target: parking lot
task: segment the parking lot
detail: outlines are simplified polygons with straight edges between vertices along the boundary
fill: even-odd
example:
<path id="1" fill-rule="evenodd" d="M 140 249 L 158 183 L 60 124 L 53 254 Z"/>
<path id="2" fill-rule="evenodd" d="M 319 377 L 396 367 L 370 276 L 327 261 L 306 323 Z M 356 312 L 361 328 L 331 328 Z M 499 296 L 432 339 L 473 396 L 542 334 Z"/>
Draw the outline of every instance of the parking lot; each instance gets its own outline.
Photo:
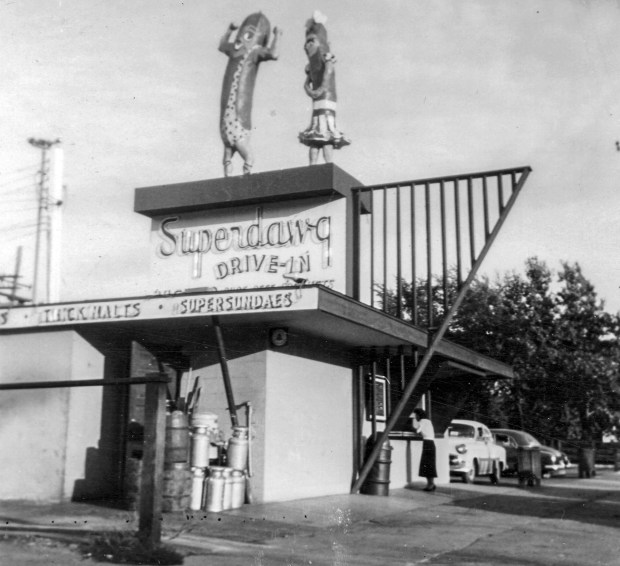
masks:
<path id="1" fill-rule="evenodd" d="M 392 489 L 389 497 L 340 495 L 269 504 L 247 505 L 238 510 L 219 514 L 165 514 L 164 519 L 164 540 L 184 554 L 186 566 L 251 565 L 408 565 L 419 564 L 448 565 L 620 565 L 620 473 L 610 468 L 599 468 L 595 478 L 579 479 L 576 466 L 564 477 L 544 480 L 539 488 L 519 488 L 516 478 L 504 478 L 497 487 L 482 479 L 468 485 L 455 481 L 431 494 L 421 491 L 422 484 L 402 489 Z M 133 513 L 94 505 L 76 504 L 37 505 L 14 501 L 0 503 L 4 536 L 0 540 L 0 565 L 14 566 L 95 564 L 93 560 L 80 554 L 79 543 L 92 533 L 135 529 L 137 519 Z"/>

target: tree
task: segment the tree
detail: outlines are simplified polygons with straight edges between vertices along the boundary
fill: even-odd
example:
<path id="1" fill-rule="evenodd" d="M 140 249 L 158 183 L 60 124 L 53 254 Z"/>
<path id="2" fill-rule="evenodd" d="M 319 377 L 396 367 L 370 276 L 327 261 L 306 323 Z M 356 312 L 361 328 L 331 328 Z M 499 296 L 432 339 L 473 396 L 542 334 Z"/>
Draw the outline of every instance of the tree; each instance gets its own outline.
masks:
<path id="1" fill-rule="evenodd" d="M 620 366 L 619 317 L 606 312 L 592 285 L 584 276 L 578 264 L 562 263 L 562 268 L 556 275 L 537 257 L 526 260 L 524 275 L 509 273 L 493 282 L 486 278 L 476 279 L 452 321 L 446 337 L 513 366 L 516 380 L 479 381 L 466 409 L 470 413 L 484 415 L 489 424 L 524 429 L 544 438 L 592 439 L 597 437 L 617 423 L 620 412 L 620 394 L 618 386 L 618 370 Z M 444 290 L 439 281 L 433 281 L 431 288 L 432 314 L 438 325 L 444 315 L 443 299 Z M 425 280 L 418 280 L 415 288 L 419 312 L 417 319 L 419 324 L 427 325 L 427 288 Z M 412 319 L 413 285 L 402 283 L 402 309 L 406 318 Z M 386 293 L 387 311 L 396 312 L 396 294 L 391 290 Z M 456 290 L 454 276 L 447 284 L 448 297 L 453 297 Z"/>

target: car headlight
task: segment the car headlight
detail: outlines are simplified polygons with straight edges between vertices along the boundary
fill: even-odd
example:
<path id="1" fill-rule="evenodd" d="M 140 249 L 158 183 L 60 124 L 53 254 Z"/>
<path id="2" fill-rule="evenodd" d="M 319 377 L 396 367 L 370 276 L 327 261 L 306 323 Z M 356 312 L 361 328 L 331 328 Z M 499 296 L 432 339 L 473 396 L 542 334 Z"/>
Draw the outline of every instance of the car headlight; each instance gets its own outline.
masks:
<path id="1" fill-rule="evenodd" d="M 464 454 L 467 452 L 467 448 L 465 444 L 461 444 L 457 446 L 456 445 L 455 450 L 460 454 Z"/>
<path id="2" fill-rule="evenodd" d="M 551 455 L 550 458 L 551 462 L 554 463 L 555 463 L 557 459 L 555 455 Z"/>

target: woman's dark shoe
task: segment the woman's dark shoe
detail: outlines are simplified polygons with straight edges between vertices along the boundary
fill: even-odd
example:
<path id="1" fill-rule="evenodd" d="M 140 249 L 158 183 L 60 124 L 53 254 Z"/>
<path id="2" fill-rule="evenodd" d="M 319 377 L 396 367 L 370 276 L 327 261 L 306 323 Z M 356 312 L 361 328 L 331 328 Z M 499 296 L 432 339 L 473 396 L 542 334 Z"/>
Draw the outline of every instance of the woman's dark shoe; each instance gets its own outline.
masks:
<path id="1" fill-rule="evenodd" d="M 423 487 L 423 491 L 432 492 L 430 491 L 435 491 L 436 487 L 436 485 L 431 485 L 433 486 L 428 486 L 424 488 Z"/>

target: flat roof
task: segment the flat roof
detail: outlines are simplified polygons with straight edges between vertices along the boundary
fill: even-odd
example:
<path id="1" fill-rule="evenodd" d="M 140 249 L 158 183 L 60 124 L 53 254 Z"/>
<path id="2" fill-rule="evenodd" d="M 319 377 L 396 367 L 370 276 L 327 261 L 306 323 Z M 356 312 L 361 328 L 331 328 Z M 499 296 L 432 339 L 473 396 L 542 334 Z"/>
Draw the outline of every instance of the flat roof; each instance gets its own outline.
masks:
<path id="1" fill-rule="evenodd" d="M 135 188 L 134 211 L 150 217 L 166 214 L 170 214 L 235 206 L 251 205 L 266 202 L 281 202 L 287 200 L 331 196 L 341 198 L 350 196 L 351 188 L 362 186 L 360 182 L 333 163 L 327 163 L 252 174 L 245 176 L 227 177 L 166 185 Z"/>
<path id="2" fill-rule="evenodd" d="M 0 308 L 0 335 L 24 331 L 88 327 L 101 329 L 152 327 L 170 334 L 171 340 L 180 328 L 204 327 L 212 322 L 212 316 L 218 316 L 221 326 L 232 327 L 264 326 L 271 327 L 286 327 L 293 331 L 333 342 L 347 349 L 415 347 L 425 349 L 428 344 L 428 332 L 325 287 L 315 285 L 302 287 L 294 286 L 226 291 L 201 292 L 76 302 Z M 482 373 L 509 378 L 514 377 L 512 367 L 447 340 L 442 340 L 435 351 L 437 355 Z"/>

